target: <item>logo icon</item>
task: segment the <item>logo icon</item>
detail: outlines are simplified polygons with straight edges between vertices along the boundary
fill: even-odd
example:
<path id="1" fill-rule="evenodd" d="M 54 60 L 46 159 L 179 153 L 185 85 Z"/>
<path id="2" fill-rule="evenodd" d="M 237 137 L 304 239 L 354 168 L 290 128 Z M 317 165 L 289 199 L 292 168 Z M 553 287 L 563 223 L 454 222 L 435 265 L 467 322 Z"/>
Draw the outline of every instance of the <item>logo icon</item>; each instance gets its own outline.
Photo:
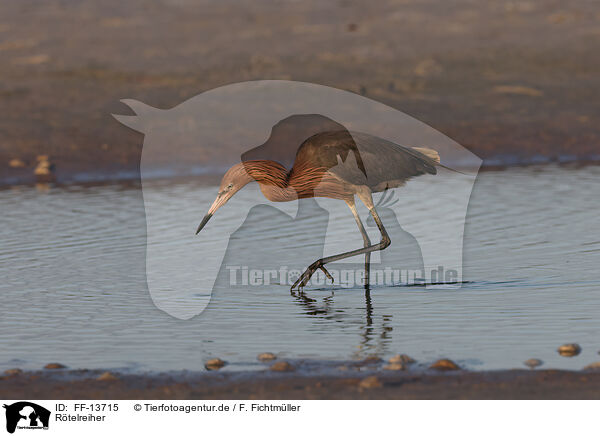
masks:
<path id="1" fill-rule="evenodd" d="M 50 416 L 51 412 L 43 407 L 31 402 L 22 401 L 7 405 L 2 406 L 6 409 L 6 428 L 9 433 L 14 433 L 17 428 L 22 429 L 48 429 Z"/>

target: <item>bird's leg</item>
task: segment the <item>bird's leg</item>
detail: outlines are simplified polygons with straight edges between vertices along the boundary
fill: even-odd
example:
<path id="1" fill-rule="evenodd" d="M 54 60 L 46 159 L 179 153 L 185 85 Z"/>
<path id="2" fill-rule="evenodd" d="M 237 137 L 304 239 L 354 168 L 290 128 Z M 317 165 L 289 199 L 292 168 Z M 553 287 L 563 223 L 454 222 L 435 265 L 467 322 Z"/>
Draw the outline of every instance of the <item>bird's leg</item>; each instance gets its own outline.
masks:
<path id="1" fill-rule="evenodd" d="M 320 269 L 321 269 L 326 276 L 326 277 L 332 281 L 332 283 L 334 282 L 334 278 L 332 276 L 322 264 L 319 268 Z"/>
<path id="2" fill-rule="evenodd" d="M 369 209 L 381 233 L 381 241 L 377 244 L 370 245 L 366 247 L 335 255 L 323 258 L 316 261 L 308 267 L 304 273 L 300 276 L 292 286 L 291 290 L 297 287 L 303 288 L 316 270 L 322 268 L 325 264 L 362 254 L 366 254 L 375 251 L 383 250 L 390 245 L 391 241 L 387 232 L 373 204 L 370 192 L 366 193 L 360 193 L 359 196 Z"/>
<path id="3" fill-rule="evenodd" d="M 355 205 L 354 198 L 352 198 L 352 201 L 348 200 L 346 202 L 351 210 L 352 213 L 363 238 L 365 248 L 370 246 L 371 242 L 363 224 L 358 213 Z M 365 288 L 369 288 L 370 262 L 370 258 L 371 252 L 367 252 L 365 255 L 365 273 L 364 284 Z"/>

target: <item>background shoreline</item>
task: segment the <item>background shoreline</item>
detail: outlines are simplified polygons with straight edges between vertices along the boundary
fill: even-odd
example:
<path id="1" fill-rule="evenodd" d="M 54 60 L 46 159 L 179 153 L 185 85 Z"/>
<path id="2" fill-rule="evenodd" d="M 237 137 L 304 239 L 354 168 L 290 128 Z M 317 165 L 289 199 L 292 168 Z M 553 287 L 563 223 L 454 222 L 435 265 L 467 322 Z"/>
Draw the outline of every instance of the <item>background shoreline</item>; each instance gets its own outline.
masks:
<path id="1" fill-rule="evenodd" d="M 140 170 L 135 168 L 101 172 L 97 171 L 85 171 L 61 172 L 59 176 L 53 175 L 49 178 L 39 179 L 33 172 L 33 167 L 16 171 L 11 175 L 0 176 L 0 189 L 15 186 L 30 186 L 39 183 L 51 183 L 57 186 L 70 185 L 84 186 L 89 185 L 93 186 L 102 184 L 141 183 Z M 217 185 L 226 169 L 219 171 L 208 167 L 206 168 L 198 168 L 182 175 L 178 175 L 169 170 L 157 171 L 155 175 L 148 176 L 143 180 L 152 181 L 164 181 L 176 183 L 194 178 L 206 183 Z M 600 165 L 600 159 L 589 159 L 591 160 L 559 161 L 550 161 L 542 163 L 529 161 L 516 164 L 506 165 L 487 164 L 484 162 L 479 171 L 503 171 L 510 168 L 542 168 L 548 166 L 556 166 L 577 168 Z"/>
<path id="2" fill-rule="evenodd" d="M 410 115 L 450 137 L 484 160 L 484 167 L 557 162 L 599 161 L 600 124 L 593 122 L 600 114 L 599 10 L 592 0 L 569 5 L 556 1 L 474 3 L 464 0 L 450 4 L 439 0 L 365 3 L 345 1 L 326 3 L 267 0 L 231 5 L 209 0 L 162 1 L 138 0 L 125 4 L 115 0 L 100 3 L 88 0 L 65 7 L 62 1 L 2 3 L 0 7 L 0 112 L 0 184 L 29 182 L 40 155 L 48 156 L 58 182 L 87 178 L 93 180 L 134 177 L 139 168 L 143 136 L 117 122 L 111 115 L 132 113 L 119 99 L 131 98 L 158 108 L 171 108 L 207 90 L 238 82 L 266 79 L 296 80 L 334 87 L 371 98 Z M 235 31 L 223 32 L 222 23 L 227 23 Z"/>

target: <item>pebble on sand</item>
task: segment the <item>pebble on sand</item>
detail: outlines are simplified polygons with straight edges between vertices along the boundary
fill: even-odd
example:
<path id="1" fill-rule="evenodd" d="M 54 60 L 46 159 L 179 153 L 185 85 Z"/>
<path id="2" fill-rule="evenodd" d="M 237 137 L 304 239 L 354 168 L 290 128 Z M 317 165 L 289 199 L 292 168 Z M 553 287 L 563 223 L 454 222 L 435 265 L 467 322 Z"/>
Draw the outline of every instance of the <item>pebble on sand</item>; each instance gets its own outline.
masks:
<path id="1" fill-rule="evenodd" d="M 558 349 L 558 353 L 562 356 L 569 357 L 573 357 L 579 355 L 581 351 L 581 346 L 575 343 L 571 343 L 569 344 L 565 344 L 561 345 Z"/>
<path id="2" fill-rule="evenodd" d="M 49 161 L 49 157 L 46 155 L 38 155 L 37 158 L 38 163 L 33 173 L 37 176 L 46 176 L 51 174 L 53 170 L 53 165 Z"/>
<path id="3" fill-rule="evenodd" d="M 382 387 L 382 383 L 381 382 L 378 378 L 374 376 L 370 376 L 365 378 L 361 380 L 358 386 L 362 389 L 369 389 Z"/>
<path id="4" fill-rule="evenodd" d="M 540 359 L 532 358 L 525 361 L 524 364 L 533 370 L 535 368 L 542 365 L 544 363 Z"/>
<path id="5" fill-rule="evenodd" d="M 432 364 L 429 369 L 433 369 L 443 371 L 459 370 L 461 369 L 456 363 L 449 359 L 440 359 Z"/>
<path id="6" fill-rule="evenodd" d="M 266 352 L 258 355 L 257 358 L 258 360 L 263 362 L 275 360 L 277 358 L 275 354 L 270 352 Z"/>
<path id="7" fill-rule="evenodd" d="M 49 159 L 47 155 L 41 155 L 37 157 L 38 163 L 34 170 L 34 174 L 38 183 L 49 183 L 55 181 L 54 173 L 55 167 L 48 159 Z"/>
<path id="8" fill-rule="evenodd" d="M 405 354 L 400 354 L 394 356 L 389 359 L 389 363 L 393 364 L 396 363 L 407 364 L 416 363 L 415 359 L 414 359 L 409 356 Z"/>
<path id="9" fill-rule="evenodd" d="M 543 96 L 543 92 L 541 90 L 525 86 L 517 85 L 501 85 L 492 87 L 492 92 L 500 94 L 505 94 L 522 95 L 532 97 L 539 97 Z"/>
<path id="10" fill-rule="evenodd" d="M 401 362 L 393 362 L 395 363 L 391 363 L 383 367 L 384 370 L 390 370 L 394 371 L 405 370 L 406 368 L 405 364 Z"/>
<path id="11" fill-rule="evenodd" d="M 116 380 L 119 378 L 113 374 L 112 373 L 107 371 L 101 374 L 97 377 L 97 380 L 102 381 L 109 381 Z"/>
<path id="12" fill-rule="evenodd" d="M 294 369 L 294 367 L 289 363 L 285 361 L 280 361 L 271 365 L 270 369 L 273 371 L 286 372 L 295 370 Z"/>
<path id="13" fill-rule="evenodd" d="M 584 370 L 600 370 L 600 361 L 598 362 L 594 362 L 584 367 Z"/>
<path id="14" fill-rule="evenodd" d="M 9 167 L 14 168 L 22 168 L 26 166 L 25 162 L 20 159 L 16 158 L 15 159 L 11 159 L 9 162 Z"/>
<path id="15" fill-rule="evenodd" d="M 44 366 L 44 369 L 62 369 L 66 368 L 66 366 L 62 364 L 58 363 L 49 363 Z"/>
<path id="16" fill-rule="evenodd" d="M 4 371 L 4 374 L 8 376 L 12 376 L 20 374 L 24 372 L 19 368 L 12 368 Z"/>
<path id="17" fill-rule="evenodd" d="M 217 370 L 225 366 L 226 362 L 218 358 L 214 358 L 205 362 L 205 368 L 208 370 Z"/>

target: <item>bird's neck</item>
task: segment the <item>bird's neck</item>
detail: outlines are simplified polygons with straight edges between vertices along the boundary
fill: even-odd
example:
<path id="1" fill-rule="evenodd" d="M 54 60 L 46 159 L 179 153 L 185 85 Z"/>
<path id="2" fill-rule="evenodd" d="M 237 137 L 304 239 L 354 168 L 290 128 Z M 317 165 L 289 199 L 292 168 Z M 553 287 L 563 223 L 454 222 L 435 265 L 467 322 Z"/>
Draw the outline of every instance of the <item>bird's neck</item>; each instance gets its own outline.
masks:
<path id="1" fill-rule="evenodd" d="M 314 168 L 301 168 L 295 165 L 290 172 L 280 164 L 274 161 L 264 160 L 242 162 L 244 168 L 250 177 L 259 183 L 261 190 L 267 199 L 278 202 L 291 201 L 301 198 L 313 197 L 315 188 L 319 183 L 324 172 L 324 169 Z"/>

